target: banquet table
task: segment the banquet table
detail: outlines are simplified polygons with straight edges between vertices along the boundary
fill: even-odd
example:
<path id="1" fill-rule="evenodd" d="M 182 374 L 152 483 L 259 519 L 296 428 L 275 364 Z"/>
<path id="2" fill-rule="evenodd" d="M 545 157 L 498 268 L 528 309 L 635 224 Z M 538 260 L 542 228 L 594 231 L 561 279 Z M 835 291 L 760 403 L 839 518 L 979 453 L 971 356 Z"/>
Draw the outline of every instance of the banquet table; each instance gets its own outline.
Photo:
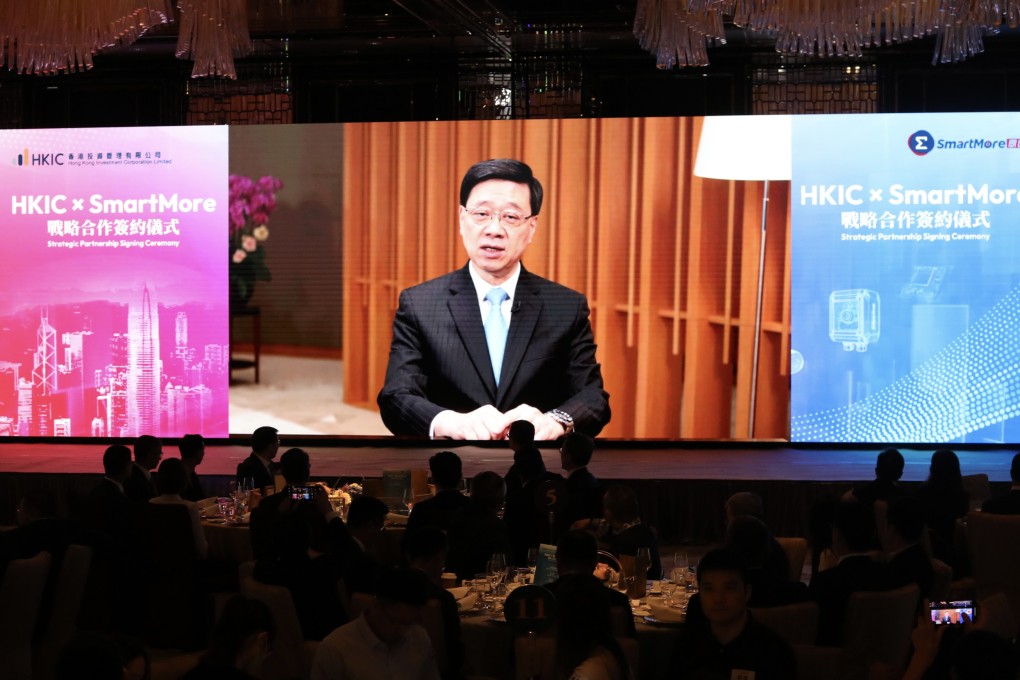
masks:
<path id="1" fill-rule="evenodd" d="M 463 674 L 468 677 L 476 676 L 501 680 L 514 680 L 512 653 L 514 642 L 514 634 L 509 624 L 499 616 L 486 613 L 472 613 L 461 617 L 461 628 L 465 654 Z M 637 680 L 661 680 L 666 678 L 675 641 L 682 629 L 682 624 L 653 624 L 646 622 L 643 615 L 635 618 L 640 663 Z"/>

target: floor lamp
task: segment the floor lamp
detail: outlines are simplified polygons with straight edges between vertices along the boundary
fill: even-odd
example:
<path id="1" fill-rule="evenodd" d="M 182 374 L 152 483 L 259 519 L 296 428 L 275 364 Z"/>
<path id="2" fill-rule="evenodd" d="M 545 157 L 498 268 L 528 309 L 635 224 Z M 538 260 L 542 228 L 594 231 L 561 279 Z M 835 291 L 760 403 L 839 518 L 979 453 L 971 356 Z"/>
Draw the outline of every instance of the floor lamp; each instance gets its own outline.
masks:
<path id="1" fill-rule="evenodd" d="M 770 180 L 791 180 L 792 118 L 787 115 L 769 115 L 765 116 L 728 116 L 708 117 L 704 118 L 693 175 L 705 178 L 732 180 L 765 181 L 761 213 L 761 230 L 757 285 L 748 428 L 748 437 L 753 439 L 762 316 L 762 304 L 766 239 L 766 224 Z"/>

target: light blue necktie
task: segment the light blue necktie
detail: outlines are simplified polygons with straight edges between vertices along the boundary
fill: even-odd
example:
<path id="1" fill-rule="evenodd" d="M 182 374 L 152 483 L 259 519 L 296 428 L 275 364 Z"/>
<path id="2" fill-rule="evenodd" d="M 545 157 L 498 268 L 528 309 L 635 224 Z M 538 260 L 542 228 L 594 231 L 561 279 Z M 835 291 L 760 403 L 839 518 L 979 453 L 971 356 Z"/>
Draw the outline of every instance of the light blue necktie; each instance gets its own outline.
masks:
<path id="1" fill-rule="evenodd" d="M 485 335 L 496 383 L 499 384 L 501 369 L 507 338 L 508 326 L 501 310 L 501 303 L 509 298 L 508 294 L 501 288 L 492 288 L 484 297 L 490 304 L 489 312 L 484 322 Z"/>

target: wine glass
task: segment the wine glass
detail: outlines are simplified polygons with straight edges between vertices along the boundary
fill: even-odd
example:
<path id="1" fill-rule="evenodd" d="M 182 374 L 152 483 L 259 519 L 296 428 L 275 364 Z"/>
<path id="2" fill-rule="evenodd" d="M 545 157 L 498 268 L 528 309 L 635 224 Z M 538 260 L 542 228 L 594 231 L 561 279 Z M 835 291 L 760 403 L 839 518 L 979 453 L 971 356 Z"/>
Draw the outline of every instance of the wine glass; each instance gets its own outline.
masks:
<path id="1" fill-rule="evenodd" d="M 667 607 L 672 606 L 672 596 L 677 588 L 677 584 L 671 580 L 667 579 L 663 579 L 660 584 L 660 589 L 663 595 L 664 603 Z"/>
<path id="2" fill-rule="evenodd" d="M 692 560 L 688 563 L 688 567 L 685 574 L 685 578 L 686 590 L 690 593 L 694 593 L 698 591 L 697 582 L 697 560 Z"/>
<path id="3" fill-rule="evenodd" d="M 409 515 L 414 507 L 415 496 L 413 491 L 410 487 L 404 490 L 403 497 L 403 501 L 406 508 Z"/>
<path id="4" fill-rule="evenodd" d="M 537 546 L 528 548 L 526 560 L 526 565 L 532 574 L 535 574 L 537 569 L 538 549 Z"/>
<path id="5" fill-rule="evenodd" d="M 507 573 L 507 564 L 506 555 L 503 553 L 493 553 L 489 562 L 490 571 L 498 575 L 499 578 L 497 584 L 503 580 Z"/>

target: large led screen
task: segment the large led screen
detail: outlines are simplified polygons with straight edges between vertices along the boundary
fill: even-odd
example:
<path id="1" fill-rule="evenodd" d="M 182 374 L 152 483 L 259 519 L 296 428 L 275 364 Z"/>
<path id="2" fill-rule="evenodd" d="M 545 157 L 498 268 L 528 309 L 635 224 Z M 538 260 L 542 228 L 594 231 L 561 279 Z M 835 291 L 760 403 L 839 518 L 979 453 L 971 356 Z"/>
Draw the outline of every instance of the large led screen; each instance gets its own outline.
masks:
<path id="1" fill-rule="evenodd" d="M 0 233 L 4 246 L 4 262 L 0 270 L 0 435 L 37 436 L 134 436 L 145 434 L 177 436 L 188 431 L 215 437 L 228 435 L 228 339 L 226 285 L 227 129 L 220 127 L 0 131 L 0 146 L 7 162 L 0 165 Z"/>
<path id="2" fill-rule="evenodd" d="M 1020 442 L 1018 357 L 1020 350 L 1020 135 L 1016 114 L 900 115 L 799 117 L 794 120 L 793 141 L 791 303 L 792 317 L 791 440 L 798 441 L 865 442 Z"/>

